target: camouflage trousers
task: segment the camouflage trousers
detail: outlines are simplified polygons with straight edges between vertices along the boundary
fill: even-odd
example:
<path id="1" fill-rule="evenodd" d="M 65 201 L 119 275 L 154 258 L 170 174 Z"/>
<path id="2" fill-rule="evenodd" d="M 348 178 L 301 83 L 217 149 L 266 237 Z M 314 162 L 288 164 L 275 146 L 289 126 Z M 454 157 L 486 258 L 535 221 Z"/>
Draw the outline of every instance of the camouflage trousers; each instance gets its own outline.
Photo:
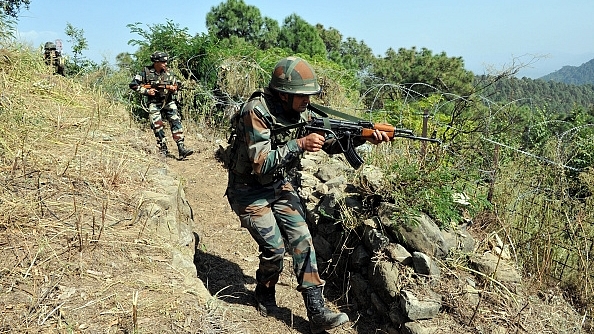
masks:
<path id="1" fill-rule="evenodd" d="M 184 139 L 184 132 L 180 117 L 178 113 L 177 106 L 174 101 L 169 101 L 163 107 L 163 102 L 151 102 L 149 105 L 149 118 L 151 122 L 151 129 L 153 130 L 158 143 L 159 145 L 165 138 L 163 117 L 169 122 L 173 139 L 176 143 L 179 141 Z"/>
<path id="2" fill-rule="evenodd" d="M 286 238 L 292 251 L 293 269 L 298 285 L 296 290 L 301 291 L 310 287 L 324 285 L 324 281 L 319 276 L 316 257 L 311 234 L 305 220 L 305 213 L 299 197 L 290 183 L 285 180 L 276 182 L 269 186 L 251 186 L 231 182 L 227 190 L 228 199 L 232 209 L 239 217 L 242 227 L 246 228 L 259 246 L 259 267 L 256 272 L 256 282 L 267 285 L 276 283 L 283 268 L 283 260 L 286 250 L 284 238 Z"/>

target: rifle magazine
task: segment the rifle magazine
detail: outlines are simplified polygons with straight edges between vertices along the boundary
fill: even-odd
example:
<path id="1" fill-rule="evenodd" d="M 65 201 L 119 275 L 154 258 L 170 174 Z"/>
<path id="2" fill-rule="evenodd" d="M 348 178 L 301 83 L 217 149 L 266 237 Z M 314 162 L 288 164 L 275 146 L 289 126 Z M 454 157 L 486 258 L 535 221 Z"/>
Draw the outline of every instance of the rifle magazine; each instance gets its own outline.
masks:
<path id="1" fill-rule="evenodd" d="M 352 145 L 345 151 L 344 150 L 344 155 L 346 159 L 349 163 L 354 169 L 358 169 L 363 165 L 364 161 L 355 150 Z"/>

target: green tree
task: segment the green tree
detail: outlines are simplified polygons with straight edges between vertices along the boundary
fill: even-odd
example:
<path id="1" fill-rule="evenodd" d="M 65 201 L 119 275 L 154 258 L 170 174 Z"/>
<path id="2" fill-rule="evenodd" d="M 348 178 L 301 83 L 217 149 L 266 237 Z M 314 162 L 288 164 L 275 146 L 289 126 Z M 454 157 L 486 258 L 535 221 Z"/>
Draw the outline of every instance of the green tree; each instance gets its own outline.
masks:
<path id="1" fill-rule="evenodd" d="M 150 62 L 150 55 L 156 51 L 162 51 L 167 53 L 171 60 L 170 67 L 176 67 L 180 72 L 183 77 L 194 80 L 199 80 L 210 83 L 216 81 L 216 72 L 212 70 L 214 58 L 218 57 L 218 53 L 212 51 L 214 43 L 209 35 L 199 34 L 192 36 L 188 33 L 187 28 L 182 28 L 177 24 L 169 20 L 164 24 L 151 25 L 146 28 L 140 23 L 126 25 L 132 32 L 140 36 L 140 39 L 133 39 L 128 41 L 129 45 L 137 46 L 138 50 L 134 54 L 136 60 L 133 64 L 133 70 L 139 71 Z"/>
<path id="2" fill-rule="evenodd" d="M 206 25 L 210 35 L 221 40 L 235 38 L 239 38 L 258 47 L 263 50 L 278 47 L 278 39 L 280 32 L 280 28 L 277 21 L 268 17 L 263 17 L 257 7 L 245 4 L 244 0 L 228 0 L 215 7 L 212 7 L 206 18 Z"/>
<path id="3" fill-rule="evenodd" d="M 264 17 L 264 23 L 260 32 L 259 37 L 257 44 L 260 48 L 264 50 L 276 47 L 278 47 L 278 40 L 280 33 L 280 27 L 277 21 L 268 17 Z"/>
<path id="4" fill-rule="evenodd" d="M 162 51 L 168 53 L 170 57 L 179 57 L 183 54 L 189 54 L 188 49 L 191 45 L 192 36 L 188 32 L 188 28 L 182 28 L 171 20 L 167 20 L 165 24 L 159 24 L 148 26 L 148 30 L 140 26 L 143 24 L 139 22 L 132 24 L 128 24 L 127 27 L 130 28 L 131 32 L 139 35 L 143 39 L 133 39 L 128 41 L 128 45 L 138 46 L 140 53 L 136 55 L 145 61 L 149 60 L 151 54 L 156 51 Z"/>
<path id="5" fill-rule="evenodd" d="M 20 11 L 22 5 L 25 9 L 28 9 L 30 4 L 30 0 L 1 0 L 0 3 L 0 12 L 10 17 L 17 18 Z"/>
<path id="6" fill-rule="evenodd" d="M 7 42 L 15 38 L 15 34 L 16 20 L 11 17 L 0 11 L 0 42 Z"/>
<path id="7" fill-rule="evenodd" d="M 124 53 L 119 53 L 116 57 L 116 66 L 121 70 L 129 70 L 132 68 L 134 60 L 130 54 L 126 52 L 122 52 Z"/>
<path id="8" fill-rule="evenodd" d="M 6 42 L 10 40 L 15 38 L 16 26 L 16 20 L 22 5 L 28 10 L 30 4 L 30 0 L 0 0 L 0 42 Z"/>
<path id="9" fill-rule="evenodd" d="M 85 58 L 82 54 L 84 50 L 88 49 L 88 43 L 84 35 L 84 30 L 75 27 L 68 22 L 64 33 L 70 38 L 66 40 L 72 44 L 72 49 L 74 56 L 73 62 L 66 62 L 66 74 L 72 74 L 92 71 L 98 68 L 97 64 Z"/>
<path id="10" fill-rule="evenodd" d="M 233 36 L 242 38 L 249 42 L 259 42 L 265 21 L 262 17 L 258 8 L 254 6 L 248 5 L 242 0 L 228 0 L 215 7 L 212 7 L 210 12 L 207 13 L 206 20 L 206 26 L 210 34 L 220 39 L 227 39 Z M 268 24 L 271 22 L 265 22 Z"/>
<path id="11" fill-rule="evenodd" d="M 342 64 L 345 68 L 360 71 L 367 71 L 371 66 L 375 58 L 371 48 L 366 45 L 363 41 L 359 42 L 354 38 L 348 37 L 340 46 L 340 57 L 337 61 Z"/>
<path id="12" fill-rule="evenodd" d="M 318 23 L 316 26 L 316 28 L 325 45 L 326 49 L 328 53 L 328 58 L 336 61 L 340 59 L 340 50 L 342 39 L 342 35 L 337 29 L 330 27 L 329 29 L 325 29 L 323 25 Z"/>
<path id="13" fill-rule="evenodd" d="M 88 49 L 88 43 L 84 35 L 84 29 L 79 29 L 75 27 L 68 22 L 65 30 L 65 34 L 71 38 L 67 40 L 72 44 L 72 50 L 74 54 L 75 59 L 82 57 L 82 51 Z"/>
<path id="14" fill-rule="evenodd" d="M 386 51 L 385 57 L 376 59 L 373 70 L 373 74 L 385 82 L 395 83 L 407 86 L 414 90 L 415 94 L 426 96 L 433 93 L 441 93 L 452 94 L 460 96 L 469 96 L 473 90 L 472 84 L 474 76 L 471 72 L 464 69 L 464 63 L 462 57 L 449 57 L 443 52 L 437 55 L 433 55 L 431 50 L 423 48 L 419 51 L 414 47 L 411 49 L 400 48 L 397 52 L 391 48 Z"/>
<path id="15" fill-rule="evenodd" d="M 295 53 L 299 53 L 306 54 L 313 57 L 317 55 L 326 58 L 327 52 L 323 39 L 319 35 L 318 30 L 296 14 L 292 14 L 284 20 L 284 24 L 281 28 L 279 39 L 279 46 Z"/>

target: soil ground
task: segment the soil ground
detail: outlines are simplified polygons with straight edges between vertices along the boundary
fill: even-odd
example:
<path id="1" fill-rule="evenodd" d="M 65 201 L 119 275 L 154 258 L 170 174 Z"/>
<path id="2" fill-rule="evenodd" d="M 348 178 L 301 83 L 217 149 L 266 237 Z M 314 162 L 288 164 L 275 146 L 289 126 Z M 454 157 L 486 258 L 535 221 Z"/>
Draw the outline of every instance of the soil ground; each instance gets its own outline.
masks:
<path id="1" fill-rule="evenodd" d="M 89 145 L 102 151 L 85 153 L 82 146 L 78 151 L 80 168 L 86 175 L 53 166 L 31 173 L 26 161 L 15 161 L 12 170 L 1 173 L 6 194 L 32 200 L 2 199 L 4 223 L 0 227 L 0 333 L 310 333 L 302 298 L 295 288 L 296 284 L 291 271 L 291 258 L 286 256 L 286 263 L 277 290 L 277 299 L 282 311 L 277 317 L 263 317 L 256 310 L 253 298 L 254 278 L 258 263 L 258 249 L 246 230 L 241 228 L 224 195 L 227 179 L 226 172 L 215 158 L 214 138 L 205 139 L 188 128 L 186 144 L 197 152 L 185 160 L 159 159 L 152 144 L 154 140 L 149 129 L 133 128 L 126 130 L 126 137 L 103 144 Z M 170 248 L 164 246 L 171 241 L 150 231 L 150 226 L 136 218 L 139 188 L 151 187 L 144 179 L 148 168 L 166 170 L 183 186 L 194 216 L 193 230 L 199 237 L 195 260 L 198 275 L 213 297 L 204 304 L 187 283 L 185 276 L 172 266 Z M 138 152 L 130 152 L 129 145 L 123 148 L 134 157 L 127 162 L 108 161 L 107 152 L 117 151 L 120 141 L 137 148 Z M 334 333 L 358 333 L 350 324 L 332 331 Z M 53 155 L 73 155 L 71 150 L 64 152 L 52 152 Z M 99 179 L 91 179 L 95 172 L 102 175 Z M 102 193 L 103 188 L 111 190 L 108 195 Z M 104 187 L 97 189 L 96 182 L 102 183 Z M 101 170 L 115 165 L 114 170 Z M 328 299 L 328 307 L 336 308 Z"/>
<path id="2" fill-rule="evenodd" d="M 197 272 L 211 294 L 223 302 L 222 307 L 227 309 L 226 318 L 232 322 L 246 324 L 243 328 L 248 333 L 309 333 L 309 327 L 301 294 L 295 290 L 296 281 L 292 272 L 291 256 L 285 256 L 285 268 L 282 273 L 277 289 L 277 302 L 282 311 L 277 317 L 263 317 L 256 310 L 252 292 L 255 287 L 255 273 L 258 266 L 258 247 L 247 231 L 239 226 L 239 221 L 231 209 L 224 194 L 227 180 L 226 172 L 215 158 L 216 145 L 210 140 L 192 142 L 199 152 L 184 161 L 173 161 L 167 162 L 172 171 L 184 178 L 186 197 L 193 208 L 195 227 L 200 239 L 196 260 Z M 334 329 L 331 333 L 357 333 L 350 323 L 340 328 Z M 327 300 L 328 306 L 337 309 L 331 300 Z"/>

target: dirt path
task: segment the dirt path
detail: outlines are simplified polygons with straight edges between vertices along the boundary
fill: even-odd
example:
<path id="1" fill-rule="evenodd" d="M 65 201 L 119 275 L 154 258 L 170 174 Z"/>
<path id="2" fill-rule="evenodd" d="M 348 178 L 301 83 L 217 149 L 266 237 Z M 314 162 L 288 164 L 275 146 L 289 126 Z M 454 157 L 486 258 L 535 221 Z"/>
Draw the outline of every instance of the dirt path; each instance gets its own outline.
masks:
<path id="1" fill-rule="evenodd" d="M 168 160 L 168 164 L 171 170 L 182 178 L 186 196 L 193 210 L 195 226 L 194 230 L 199 234 L 200 242 L 195 262 L 201 279 L 212 295 L 217 296 L 221 307 L 225 309 L 225 319 L 233 322 L 246 324 L 242 328 L 248 333 L 309 333 L 309 327 L 301 295 L 295 290 L 296 282 L 291 270 L 291 258 L 287 256 L 285 266 L 277 290 L 277 301 L 282 312 L 278 318 L 261 316 L 255 309 L 252 293 L 255 286 L 255 273 L 258 266 L 258 247 L 245 229 L 240 228 L 238 219 L 231 210 L 224 194 L 227 180 L 226 172 L 215 158 L 214 154 L 215 144 L 209 140 L 188 140 L 188 144 L 198 152 L 184 161 Z M 335 329 L 331 333 L 358 333 L 350 324 L 341 328 Z"/>

